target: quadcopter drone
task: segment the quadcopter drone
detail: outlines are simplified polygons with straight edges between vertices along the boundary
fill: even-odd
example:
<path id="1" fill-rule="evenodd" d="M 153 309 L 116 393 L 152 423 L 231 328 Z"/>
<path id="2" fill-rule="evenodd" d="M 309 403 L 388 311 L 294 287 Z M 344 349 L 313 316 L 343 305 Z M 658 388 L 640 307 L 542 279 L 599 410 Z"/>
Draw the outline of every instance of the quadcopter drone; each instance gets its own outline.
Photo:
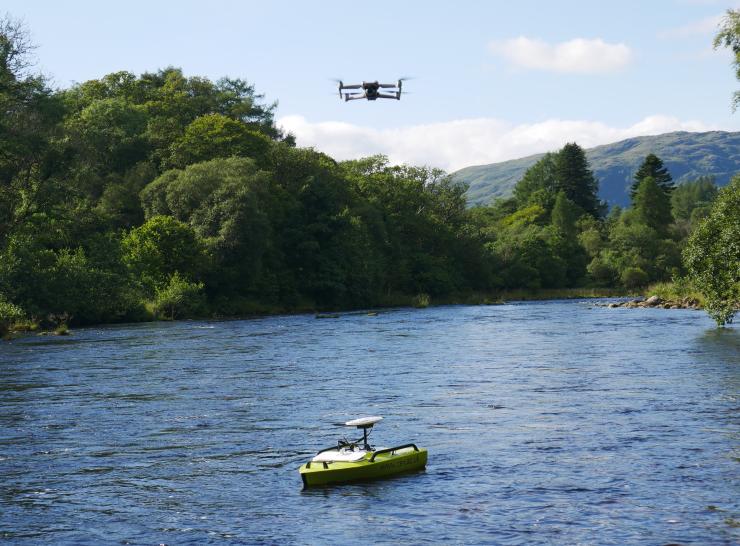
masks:
<path id="1" fill-rule="evenodd" d="M 403 78 L 398 80 L 396 84 L 384 84 L 377 81 L 371 82 L 363 82 L 359 84 L 344 85 L 340 79 L 338 88 L 340 100 L 342 97 L 346 101 L 362 99 L 366 99 L 369 101 L 374 101 L 379 98 L 400 100 L 402 89 Z M 362 91 L 354 92 L 342 92 L 347 89 L 362 89 Z M 380 91 L 386 89 L 391 90 L 386 92 Z"/>

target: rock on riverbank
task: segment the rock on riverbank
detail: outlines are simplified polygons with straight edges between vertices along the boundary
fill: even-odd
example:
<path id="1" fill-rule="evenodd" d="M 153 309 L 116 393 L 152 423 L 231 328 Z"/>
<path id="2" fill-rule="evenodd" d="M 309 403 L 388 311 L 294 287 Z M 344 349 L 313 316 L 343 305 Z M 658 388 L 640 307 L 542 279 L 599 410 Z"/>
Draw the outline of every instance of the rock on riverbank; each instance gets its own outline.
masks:
<path id="1" fill-rule="evenodd" d="M 610 308 L 652 308 L 675 309 L 702 309 L 700 302 L 693 298 L 687 297 L 675 300 L 665 300 L 655 295 L 643 299 L 635 299 L 623 302 L 615 302 L 599 305 Z"/>

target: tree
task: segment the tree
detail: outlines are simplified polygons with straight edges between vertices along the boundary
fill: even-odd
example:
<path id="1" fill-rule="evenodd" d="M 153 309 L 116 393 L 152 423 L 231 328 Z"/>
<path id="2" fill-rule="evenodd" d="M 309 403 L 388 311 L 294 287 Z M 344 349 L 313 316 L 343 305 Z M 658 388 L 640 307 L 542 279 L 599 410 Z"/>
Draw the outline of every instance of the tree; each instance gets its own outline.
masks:
<path id="1" fill-rule="evenodd" d="M 166 172 L 142 190 L 141 195 L 143 207 L 147 216 L 167 214 L 191 228 L 205 246 L 212 261 L 212 268 L 205 282 L 210 295 L 214 292 L 245 295 L 250 291 L 252 296 L 260 294 L 255 284 L 263 273 L 266 253 L 273 248 L 272 223 L 281 217 L 281 203 L 273 198 L 276 191 L 271 173 L 259 170 L 251 159 L 233 157 L 197 163 L 182 170 L 175 169 Z"/>
<path id="2" fill-rule="evenodd" d="M 575 143 L 568 143 L 558 152 L 555 164 L 556 172 L 556 191 L 563 191 L 568 199 L 580 207 L 587 213 L 595 217 L 601 217 L 606 207 L 598 200 L 598 183 L 589 167 L 584 150 Z"/>
<path id="3" fill-rule="evenodd" d="M 136 279 L 141 282 L 149 297 L 167 284 L 173 274 L 177 272 L 189 279 L 197 278 L 202 271 L 204 263 L 204 256 L 202 246 L 195 233 L 189 226 L 169 216 L 154 216 L 141 226 L 132 230 L 123 238 L 124 261 Z"/>
<path id="4" fill-rule="evenodd" d="M 677 220 L 690 221 L 693 211 L 700 208 L 710 207 L 717 195 L 718 190 L 713 176 L 702 176 L 695 180 L 683 183 L 674 190 L 671 195 L 671 207 L 673 216 Z"/>
<path id="5" fill-rule="evenodd" d="M 9 17 L 0 17 L 0 234 L 5 233 L 35 212 L 47 194 L 50 171 L 56 165 L 56 161 L 50 161 L 50 137 L 62 114 L 61 103 L 49 87 L 44 76 L 30 73 L 32 45 L 27 32 L 22 23 Z"/>
<path id="6" fill-rule="evenodd" d="M 552 205 L 552 200 L 557 192 L 556 188 L 557 182 L 556 164 L 557 154 L 547 153 L 523 174 L 522 179 L 518 181 L 514 188 L 513 193 L 518 206 L 522 208 L 530 204 L 539 204 L 549 210 Z"/>
<path id="7" fill-rule="evenodd" d="M 265 135 L 248 127 L 245 123 L 230 118 L 221 114 L 208 114 L 198 118 L 188 125 L 182 137 L 172 145 L 171 165 L 181 168 L 194 163 L 210 160 L 216 158 L 224 158 L 234 156 L 251 157 L 261 163 L 269 147 L 270 141 Z"/>
<path id="8" fill-rule="evenodd" d="M 82 188 L 94 199 L 99 198 L 107 181 L 106 176 L 111 173 L 122 174 L 147 158 L 150 152 L 144 133 L 147 127 L 147 115 L 145 107 L 131 103 L 120 97 L 103 99 L 95 101 L 81 110 L 70 115 L 65 121 L 65 131 L 71 149 L 67 152 L 75 155 L 71 169 L 77 186 Z"/>
<path id="9" fill-rule="evenodd" d="M 561 191 L 557 195 L 551 214 L 552 224 L 563 236 L 569 239 L 575 239 L 577 232 L 576 224 L 581 215 L 583 215 L 583 210 L 566 197 L 565 193 Z"/>
<path id="10" fill-rule="evenodd" d="M 689 238 L 683 257 L 690 278 L 696 287 L 705 296 L 705 309 L 720 327 L 732 321 L 740 300 L 740 174 L 732 179 L 729 185 L 720 191 L 708 217 L 702 221 Z"/>
<path id="11" fill-rule="evenodd" d="M 652 177 L 657 184 L 666 194 L 670 194 L 675 188 L 670 174 L 668 170 L 663 164 L 662 160 L 657 156 L 651 153 L 645 159 L 635 174 L 633 183 L 631 189 L 631 198 L 634 200 L 637 190 L 640 184 L 646 177 Z"/>
<path id="12" fill-rule="evenodd" d="M 621 281 L 624 286 L 631 289 L 639 288 L 645 286 L 649 279 L 647 274 L 639 267 L 628 267 L 621 273 Z"/>
<path id="13" fill-rule="evenodd" d="M 155 314 L 170 320 L 201 315 L 205 312 L 206 304 L 203 292 L 204 284 L 191 282 L 182 277 L 179 272 L 175 272 L 170 278 L 167 284 L 156 290 L 153 308 Z"/>
<path id="14" fill-rule="evenodd" d="M 81 247 L 53 249 L 37 235 L 32 234 L 29 229 L 13 235 L 5 242 L 5 247 L 0 256 L 0 291 L 16 304 L 21 306 L 29 315 L 40 316 L 68 313 L 78 322 L 87 323 L 118 320 L 136 313 L 136 304 L 126 284 L 126 278 L 115 269 L 105 267 L 98 261 L 91 259 L 90 253 Z M 116 265 L 120 271 L 120 261 Z"/>
<path id="15" fill-rule="evenodd" d="M 264 95 L 256 93 L 253 86 L 242 80 L 224 78 L 214 83 L 205 78 L 185 77 L 180 69 L 170 67 L 154 73 L 145 73 L 139 76 L 124 71 L 109 74 L 98 80 L 90 80 L 59 93 L 73 120 L 89 109 L 99 113 L 98 103 L 117 103 L 122 105 L 118 110 L 144 113 L 146 126 L 132 135 L 128 130 L 132 125 L 118 122 L 126 119 L 119 116 L 110 127 L 112 134 L 123 131 L 127 137 L 136 137 L 137 151 L 146 150 L 147 158 L 161 169 L 208 159 L 243 154 L 245 146 L 251 153 L 255 147 L 262 149 L 261 137 L 267 140 L 283 138 L 282 132 L 274 126 L 273 113 L 276 104 L 265 105 L 260 102 Z"/>
<path id="16" fill-rule="evenodd" d="M 640 181 L 633 198 L 633 205 L 636 217 L 638 221 L 653 229 L 662 236 L 667 236 L 668 227 L 673 221 L 669 197 L 659 186 L 654 178 L 647 176 Z"/>
<path id="17" fill-rule="evenodd" d="M 594 258 L 589 266 L 589 272 L 593 278 L 601 281 L 623 279 L 632 282 L 635 278 L 633 272 L 623 277 L 628 267 L 640 268 L 647 276 L 647 282 L 668 280 L 681 267 L 680 251 L 676 242 L 669 239 L 645 222 L 635 209 L 628 209 L 612 221 L 608 228 L 608 241 Z"/>
<path id="18" fill-rule="evenodd" d="M 736 72 L 736 76 L 740 81 L 740 10 L 735 10 L 729 9 L 722 21 L 720 29 L 713 42 L 715 50 L 721 46 L 731 48 L 735 57 L 733 62 Z M 740 91 L 735 91 L 733 98 L 733 112 L 740 102 Z"/>

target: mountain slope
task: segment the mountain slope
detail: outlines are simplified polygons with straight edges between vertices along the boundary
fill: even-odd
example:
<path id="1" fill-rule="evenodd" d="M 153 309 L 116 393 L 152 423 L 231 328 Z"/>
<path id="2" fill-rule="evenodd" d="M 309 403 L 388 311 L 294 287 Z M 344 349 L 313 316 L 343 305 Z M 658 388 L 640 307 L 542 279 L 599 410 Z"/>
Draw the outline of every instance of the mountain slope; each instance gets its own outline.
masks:
<path id="1" fill-rule="evenodd" d="M 652 152 L 662 159 L 677 184 L 705 175 L 715 176 L 718 185 L 725 186 L 734 174 L 740 173 L 740 132 L 711 131 L 702 133 L 676 132 L 653 136 L 637 137 L 585 150 L 590 166 L 599 181 L 599 196 L 611 205 L 629 206 L 629 190 L 635 173 L 646 156 Z M 497 198 L 510 196 L 517 181 L 521 178 L 525 171 L 545 154 L 539 154 L 500 163 L 468 167 L 452 173 L 453 179 L 469 183 L 467 197 L 470 205 L 487 204 Z"/>

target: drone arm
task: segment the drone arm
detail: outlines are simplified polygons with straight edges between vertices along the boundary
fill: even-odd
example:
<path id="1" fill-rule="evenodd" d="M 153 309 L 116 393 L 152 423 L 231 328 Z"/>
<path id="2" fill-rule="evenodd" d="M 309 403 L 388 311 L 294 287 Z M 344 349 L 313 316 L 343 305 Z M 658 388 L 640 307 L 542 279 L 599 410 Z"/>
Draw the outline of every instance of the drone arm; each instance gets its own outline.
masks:
<path id="1" fill-rule="evenodd" d="M 400 101 L 400 92 L 399 92 L 395 94 L 379 93 L 378 93 L 377 97 L 379 98 L 394 99 L 399 99 Z"/>

